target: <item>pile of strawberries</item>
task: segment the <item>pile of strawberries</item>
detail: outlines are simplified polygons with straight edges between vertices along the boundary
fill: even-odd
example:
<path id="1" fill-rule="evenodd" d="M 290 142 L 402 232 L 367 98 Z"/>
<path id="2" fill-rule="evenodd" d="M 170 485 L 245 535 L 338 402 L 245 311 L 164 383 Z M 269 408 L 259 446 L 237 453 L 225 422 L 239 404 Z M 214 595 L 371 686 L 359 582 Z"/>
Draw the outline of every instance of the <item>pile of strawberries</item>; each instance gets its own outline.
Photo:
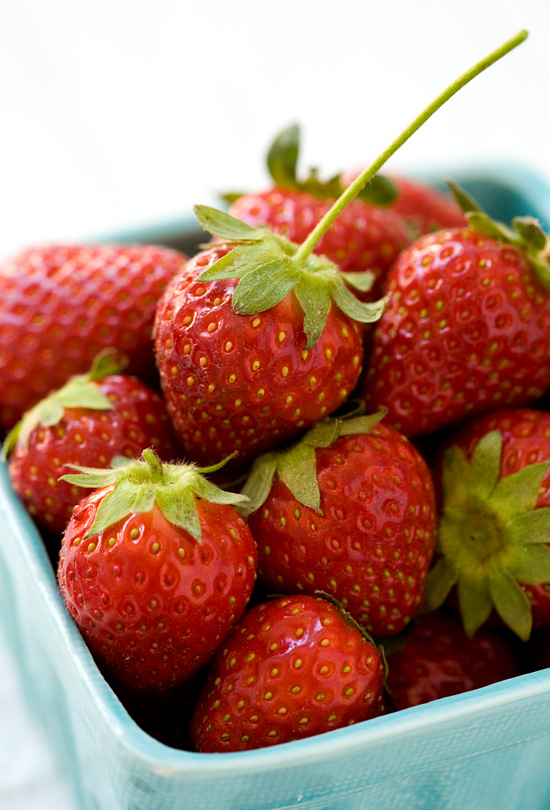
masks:
<path id="1" fill-rule="evenodd" d="M 101 669 L 136 719 L 162 740 L 208 752 L 245 750 L 299 739 L 481 686 L 545 664 L 550 616 L 550 417 L 543 397 L 550 388 L 550 271 L 546 236 L 532 217 L 517 218 L 510 228 L 494 222 L 459 188 L 452 198 L 409 179 L 376 177 L 314 245 L 308 239 L 353 173 L 321 183 L 316 174 L 297 179 L 298 131 L 292 127 L 277 139 L 268 157 L 274 185 L 263 193 L 235 195 L 228 213 L 198 206 L 197 217 L 214 238 L 192 258 L 159 246 L 58 246 L 28 250 L 0 265 L 0 416 L 12 485 L 42 531 L 56 565 L 62 597 Z"/>

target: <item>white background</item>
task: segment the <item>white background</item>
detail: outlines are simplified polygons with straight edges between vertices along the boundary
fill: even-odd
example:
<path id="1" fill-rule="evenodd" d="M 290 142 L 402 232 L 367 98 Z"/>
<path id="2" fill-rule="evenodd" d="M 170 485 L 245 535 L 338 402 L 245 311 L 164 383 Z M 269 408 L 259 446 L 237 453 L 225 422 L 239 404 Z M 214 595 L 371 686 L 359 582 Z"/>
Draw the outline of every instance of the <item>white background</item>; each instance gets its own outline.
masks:
<path id="1" fill-rule="evenodd" d="M 550 6 L 546 1 L 423 0 L 253 1 L 117 0 L 0 0 L 0 258 L 32 243 L 74 240 L 180 218 L 197 202 L 215 202 L 218 190 L 263 188 L 267 182 L 263 156 L 274 134 L 291 122 L 300 122 L 303 133 L 302 166 L 317 165 L 326 176 L 340 169 L 370 163 L 442 88 L 477 60 L 524 27 L 530 31 L 530 39 L 459 94 L 405 146 L 390 167 L 418 171 L 430 166 L 446 176 L 458 167 L 508 161 L 526 166 L 550 181 L 550 120 L 548 111 Z M 61 774 L 56 773 L 46 744 L 25 713 L 9 654 L 0 640 L 0 805 L 3 810 L 74 810 Z"/>

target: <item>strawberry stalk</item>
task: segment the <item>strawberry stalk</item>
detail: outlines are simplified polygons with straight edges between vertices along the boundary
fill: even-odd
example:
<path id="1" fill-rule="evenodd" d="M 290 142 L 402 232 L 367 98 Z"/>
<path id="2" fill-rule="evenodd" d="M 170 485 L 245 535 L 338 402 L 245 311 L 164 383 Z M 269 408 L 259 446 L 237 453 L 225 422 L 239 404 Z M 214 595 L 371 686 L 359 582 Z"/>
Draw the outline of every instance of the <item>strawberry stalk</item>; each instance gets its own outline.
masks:
<path id="1" fill-rule="evenodd" d="M 312 252 L 319 241 L 341 212 L 361 191 L 387 161 L 427 120 L 461 89 L 482 72 L 516 47 L 527 38 L 528 32 L 523 30 L 475 64 L 452 83 L 426 107 L 380 155 L 375 161 L 360 174 L 344 191 L 325 215 L 314 228 L 298 250 L 295 257 L 298 260 L 303 260 Z"/>
<path id="2" fill-rule="evenodd" d="M 313 254 L 314 249 L 342 211 L 373 178 L 381 167 L 426 121 L 466 84 L 525 40 L 528 32 L 523 30 L 478 62 L 453 82 L 415 118 L 413 122 L 395 139 L 389 147 L 346 188 L 300 246 L 272 233 L 266 228 L 256 228 L 209 206 L 195 206 L 195 214 L 203 228 L 234 248 L 203 272 L 199 278 L 203 281 L 240 279 L 233 294 L 232 305 L 236 313 L 246 315 L 257 314 L 273 307 L 293 290 L 304 313 L 305 350 L 311 349 L 316 343 L 324 328 L 332 303 L 356 322 L 367 324 L 379 320 L 386 304 L 385 298 L 369 303 L 362 302 L 350 291 L 349 286 L 364 293 L 372 286 L 372 273 L 344 273 L 325 257 Z"/>

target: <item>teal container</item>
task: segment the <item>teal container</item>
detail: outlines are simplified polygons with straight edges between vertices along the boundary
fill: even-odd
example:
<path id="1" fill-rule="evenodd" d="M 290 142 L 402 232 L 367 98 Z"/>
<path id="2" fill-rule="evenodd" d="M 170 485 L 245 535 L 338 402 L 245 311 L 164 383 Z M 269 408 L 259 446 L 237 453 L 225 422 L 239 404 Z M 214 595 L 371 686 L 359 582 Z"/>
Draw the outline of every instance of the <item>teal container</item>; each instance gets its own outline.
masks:
<path id="1" fill-rule="evenodd" d="M 543 670 L 464 694 L 385 716 L 305 740 L 251 752 L 218 755 L 193 753 L 170 748 L 147 735 L 131 718 L 103 678 L 62 602 L 53 570 L 38 532 L 12 491 L 5 464 L 0 465 L 0 620 L 16 659 L 22 684 L 30 707 L 43 726 L 64 772 L 71 777 L 80 810 L 372 810 L 548 810 L 550 806 L 550 670 Z M 550 190 L 534 176 L 524 170 L 499 167 L 457 173 L 455 178 L 494 216 L 508 222 L 513 216 L 527 214 L 538 217 L 545 227 L 550 228 Z M 205 236 L 190 220 L 108 239 L 161 242 L 191 251 Z"/>

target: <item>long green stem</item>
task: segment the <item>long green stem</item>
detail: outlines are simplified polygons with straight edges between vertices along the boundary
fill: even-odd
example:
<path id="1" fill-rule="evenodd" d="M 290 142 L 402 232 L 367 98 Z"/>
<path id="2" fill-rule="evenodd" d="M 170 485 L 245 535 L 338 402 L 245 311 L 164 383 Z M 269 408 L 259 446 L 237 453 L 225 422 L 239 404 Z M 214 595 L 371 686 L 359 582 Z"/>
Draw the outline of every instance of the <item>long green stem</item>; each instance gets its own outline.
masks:
<path id="1" fill-rule="evenodd" d="M 312 252 L 319 241 L 340 213 L 395 152 L 439 109 L 454 95 L 474 78 L 524 41 L 528 35 L 527 30 L 523 30 L 478 62 L 447 87 L 435 100 L 431 102 L 409 126 L 404 130 L 382 154 L 349 185 L 301 245 L 295 255 L 295 260 L 303 260 Z"/>

